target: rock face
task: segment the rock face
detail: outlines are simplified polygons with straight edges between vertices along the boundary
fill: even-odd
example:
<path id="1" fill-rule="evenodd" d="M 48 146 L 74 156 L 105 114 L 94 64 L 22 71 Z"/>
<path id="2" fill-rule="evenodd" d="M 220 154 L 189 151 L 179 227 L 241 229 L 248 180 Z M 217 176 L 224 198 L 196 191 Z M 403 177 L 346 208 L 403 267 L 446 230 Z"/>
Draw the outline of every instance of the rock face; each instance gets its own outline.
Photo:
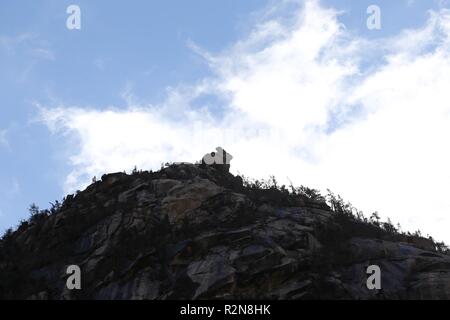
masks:
<path id="1" fill-rule="evenodd" d="M 0 242 L 0 298 L 5 299 L 450 299 L 450 256 L 431 250 L 425 250 L 403 236 L 388 233 L 377 227 L 333 212 L 323 200 L 314 200 L 304 195 L 293 195 L 284 190 L 270 189 L 263 190 L 243 186 L 242 179 L 213 166 L 186 164 L 178 164 L 153 172 L 106 175 L 75 196 L 68 197 L 56 213 L 37 217 Z M 366 285 L 367 277 L 366 269 L 370 265 L 378 265 L 381 270 L 382 290 L 369 290 Z M 81 270 L 82 290 L 69 290 L 66 286 L 68 265 L 78 265 Z"/>

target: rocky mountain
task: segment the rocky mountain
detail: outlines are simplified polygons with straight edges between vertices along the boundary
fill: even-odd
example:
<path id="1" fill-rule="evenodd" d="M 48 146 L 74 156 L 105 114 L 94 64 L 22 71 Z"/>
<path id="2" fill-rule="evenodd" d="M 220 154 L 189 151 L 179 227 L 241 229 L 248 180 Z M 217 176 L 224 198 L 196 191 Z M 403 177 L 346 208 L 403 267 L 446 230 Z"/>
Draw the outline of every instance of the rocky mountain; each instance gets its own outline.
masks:
<path id="1" fill-rule="evenodd" d="M 68 197 L 51 211 L 36 211 L 30 220 L 22 223 L 18 230 L 5 234 L 0 243 L 0 298 L 5 299 L 450 299 L 450 257 L 428 239 L 396 232 L 392 225 L 369 220 L 353 213 L 336 197 L 328 201 L 309 188 L 288 189 L 272 184 L 251 183 L 229 173 L 226 166 L 182 163 L 167 166 L 156 172 L 117 173 L 105 175 L 83 191 Z M 367 286 L 367 268 L 372 265 L 379 266 L 381 273 L 381 289 L 370 290 Z M 79 266 L 81 273 L 81 290 L 67 288 L 69 265 Z"/>

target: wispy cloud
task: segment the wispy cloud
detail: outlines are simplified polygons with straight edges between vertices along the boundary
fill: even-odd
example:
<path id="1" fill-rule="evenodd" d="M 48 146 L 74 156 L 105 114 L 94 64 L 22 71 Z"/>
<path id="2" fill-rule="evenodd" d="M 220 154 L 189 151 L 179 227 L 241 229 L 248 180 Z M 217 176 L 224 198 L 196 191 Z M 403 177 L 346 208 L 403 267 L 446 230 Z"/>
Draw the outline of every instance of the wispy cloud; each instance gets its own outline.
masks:
<path id="1" fill-rule="evenodd" d="M 31 33 L 23 33 L 14 36 L 0 35 L 0 49 L 9 54 L 16 54 L 20 50 L 24 50 L 28 54 L 39 59 L 47 59 L 52 60 L 55 58 L 53 53 L 50 49 L 48 43 L 35 34 Z"/>
<path id="2" fill-rule="evenodd" d="M 53 61 L 56 59 L 55 54 L 51 49 L 49 43 L 46 41 L 41 39 L 38 35 L 31 33 L 24 33 L 14 36 L 0 35 L 0 54 L 5 55 L 1 58 L 5 60 L 7 67 L 9 59 L 18 59 L 20 62 L 18 70 L 13 70 L 17 75 L 17 79 L 13 79 L 19 82 L 23 82 L 28 79 L 29 76 L 36 66 L 43 61 Z"/>
<path id="3" fill-rule="evenodd" d="M 34 37 L 32 34 L 28 33 L 23 33 L 16 36 L 12 36 L 0 35 L 0 48 L 8 52 L 9 53 L 14 53 L 17 47 L 28 41 L 32 40 Z"/>
<path id="4" fill-rule="evenodd" d="M 127 110 L 111 109 L 101 111 L 75 107 L 43 108 L 42 118 L 51 129 L 77 138 L 71 161 L 73 169 L 66 181 L 66 192 L 86 185 L 92 176 L 108 171 L 118 171 L 133 167 L 156 168 L 164 161 L 192 161 L 220 144 L 235 156 L 231 167 L 254 178 L 273 174 L 282 179 L 288 176 L 294 182 L 324 189 L 328 187 L 340 193 L 366 211 L 376 210 L 402 223 L 406 229 L 420 228 L 438 238 L 450 241 L 448 233 L 450 202 L 447 193 L 450 188 L 450 151 L 446 147 L 450 129 L 450 100 L 449 11 L 445 9 L 431 13 L 427 24 L 418 29 L 404 31 L 393 37 L 372 42 L 352 35 L 339 21 L 339 11 L 321 6 L 317 1 L 279 3 L 264 13 L 251 33 L 217 56 L 191 44 L 209 63 L 213 76 L 190 85 L 169 89 L 165 103 L 156 106 L 131 100 Z M 201 101 L 204 96 L 214 96 L 214 109 Z M 380 57 L 367 65 L 367 56 L 372 57 L 377 47 Z"/>
<path id="5" fill-rule="evenodd" d="M 21 187 L 19 182 L 17 178 L 13 177 L 9 179 L 5 179 L 0 185 L 0 189 L 2 196 L 2 200 L 8 200 L 8 201 L 19 195 L 21 191 Z"/>
<path id="6" fill-rule="evenodd" d="M 6 129 L 4 130 L 0 130 L 0 147 L 9 147 L 9 142 L 7 138 L 7 131 Z"/>
<path id="7" fill-rule="evenodd" d="M 33 52 L 33 56 L 39 59 L 50 60 L 55 60 L 55 56 L 53 52 L 51 50 L 44 48 L 35 48 L 31 51 Z"/>
<path id="8" fill-rule="evenodd" d="M 107 59 L 103 58 L 97 58 L 93 61 L 93 65 L 99 70 L 104 70 L 107 64 Z"/>

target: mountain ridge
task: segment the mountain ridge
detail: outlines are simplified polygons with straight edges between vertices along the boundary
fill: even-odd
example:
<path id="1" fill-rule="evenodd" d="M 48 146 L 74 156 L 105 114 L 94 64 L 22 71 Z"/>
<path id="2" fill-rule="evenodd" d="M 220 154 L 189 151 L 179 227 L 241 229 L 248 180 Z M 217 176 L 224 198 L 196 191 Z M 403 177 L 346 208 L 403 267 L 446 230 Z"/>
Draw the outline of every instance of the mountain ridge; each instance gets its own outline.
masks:
<path id="1" fill-rule="evenodd" d="M 203 162 L 195 164 L 182 163 L 167 165 L 155 172 L 133 170 L 132 174 L 120 173 L 106 174 L 79 193 L 68 196 L 50 210 L 33 209 L 33 216 L 15 231 L 7 233 L 0 242 L 0 298 L 5 299 L 450 299 L 450 258 L 444 245 L 419 236 L 399 233 L 391 223 L 380 223 L 375 217 L 368 219 L 334 194 L 323 197 L 314 189 L 279 186 L 274 178 L 268 181 L 252 181 L 229 173 L 229 165 L 210 165 Z M 369 290 L 366 285 L 368 265 L 377 265 L 381 268 L 382 290 Z M 68 265 L 80 266 L 82 290 L 69 290 L 66 286 Z"/>

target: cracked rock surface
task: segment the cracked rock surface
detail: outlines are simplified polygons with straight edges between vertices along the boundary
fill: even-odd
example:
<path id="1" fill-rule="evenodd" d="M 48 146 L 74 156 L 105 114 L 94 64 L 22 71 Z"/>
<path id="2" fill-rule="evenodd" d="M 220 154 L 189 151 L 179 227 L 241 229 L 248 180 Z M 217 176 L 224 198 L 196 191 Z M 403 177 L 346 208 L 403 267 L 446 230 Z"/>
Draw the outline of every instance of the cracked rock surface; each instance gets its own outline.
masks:
<path id="1" fill-rule="evenodd" d="M 0 243 L 0 298 L 5 299 L 450 299 L 450 256 L 429 248 L 408 242 L 400 235 L 390 235 L 364 223 L 337 216 L 325 202 L 277 190 L 255 190 L 243 186 L 242 179 L 218 168 L 189 164 L 178 164 L 153 172 L 143 172 L 130 175 L 119 173 L 106 175 L 75 196 L 68 196 L 57 213 L 40 217 L 20 228 Z M 66 289 L 66 270 L 69 265 L 77 265 L 81 268 L 82 290 Z M 381 268 L 382 290 L 367 290 L 367 266 L 376 264 Z"/>

